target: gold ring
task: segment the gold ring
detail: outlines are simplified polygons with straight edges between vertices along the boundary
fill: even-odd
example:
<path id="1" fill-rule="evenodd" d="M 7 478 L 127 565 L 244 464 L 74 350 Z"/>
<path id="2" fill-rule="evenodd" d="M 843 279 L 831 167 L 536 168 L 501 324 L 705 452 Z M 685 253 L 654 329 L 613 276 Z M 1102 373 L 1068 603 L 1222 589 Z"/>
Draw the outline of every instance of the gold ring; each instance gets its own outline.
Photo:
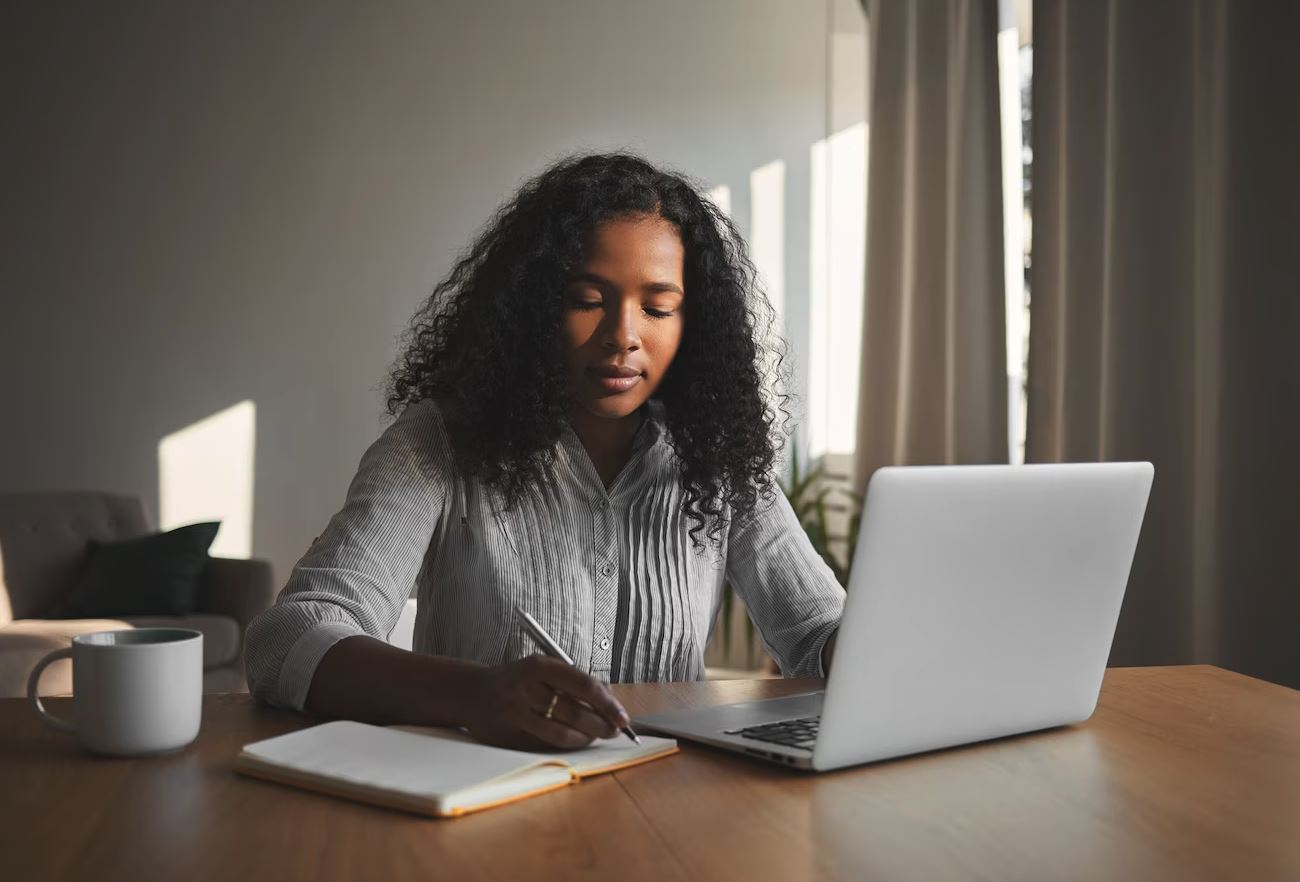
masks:
<path id="1" fill-rule="evenodd" d="M 551 700 L 544 715 L 544 718 L 549 720 L 553 718 L 553 713 L 557 704 L 559 697 L 558 693 L 554 693 Z"/>

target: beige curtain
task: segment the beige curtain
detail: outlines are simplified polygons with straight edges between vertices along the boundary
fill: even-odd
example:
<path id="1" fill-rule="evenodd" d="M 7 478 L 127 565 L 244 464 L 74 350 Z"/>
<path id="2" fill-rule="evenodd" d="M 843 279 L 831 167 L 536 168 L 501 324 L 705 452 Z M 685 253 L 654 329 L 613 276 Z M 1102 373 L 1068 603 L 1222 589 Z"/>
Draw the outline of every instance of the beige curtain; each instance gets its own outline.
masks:
<path id="1" fill-rule="evenodd" d="M 1005 462 L 1008 456 L 1006 367 L 996 0 L 867 0 L 870 69 L 866 292 L 856 474 L 860 486 L 878 466 L 896 464 Z"/>
<path id="2" fill-rule="evenodd" d="M 1031 461 L 1150 459 L 1156 466 L 1155 483 L 1112 655 L 1116 665 L 1203 661 L 1300 687 L 1300 514 L 1300 85 L 1300 3 L 1257 0 L 1037 0 L 1034 7 L 1033 240 L 1027 455 Z"/>

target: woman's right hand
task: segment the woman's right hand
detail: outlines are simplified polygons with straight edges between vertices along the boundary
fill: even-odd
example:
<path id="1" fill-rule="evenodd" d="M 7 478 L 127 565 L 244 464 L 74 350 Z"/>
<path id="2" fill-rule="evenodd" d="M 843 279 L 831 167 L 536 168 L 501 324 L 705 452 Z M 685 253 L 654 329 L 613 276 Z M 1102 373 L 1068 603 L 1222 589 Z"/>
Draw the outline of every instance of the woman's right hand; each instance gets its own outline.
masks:
<path id="1" fill-rule="evenodd" d="M 541 748 L 573 749 L 586 746 L 595 739 L 614 737 L 622 727 L 631 723 L 627 713 L 604 683 L 557 659 L 538 654 L 499 666 L 477 669 L 465 707 L 465 728 L 479 740 L 501 746 L 534 750 Z"/>

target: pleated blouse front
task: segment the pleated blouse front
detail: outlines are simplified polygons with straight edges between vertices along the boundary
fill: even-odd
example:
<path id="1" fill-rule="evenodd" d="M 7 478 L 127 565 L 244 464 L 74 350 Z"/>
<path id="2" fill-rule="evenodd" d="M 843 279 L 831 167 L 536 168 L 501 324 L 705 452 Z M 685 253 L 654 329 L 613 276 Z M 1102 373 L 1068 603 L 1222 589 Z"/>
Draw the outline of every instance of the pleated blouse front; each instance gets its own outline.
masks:
<path id="1" fill-rule="evenodd" d="M 413 590 L 418 600 L 413 650 L 498 665 L 539 651 L 513 613 L 516 606 L 535 616 L 582 669 L 605 681 L 626 682 L 700 679 L 704 673 L 704 650 L 728 580 L 743 598 L 765 642 L 787 675 L 819 676 L 821 647 L 839 622 L 844 593 L 805 535 L 787 501 L 778 494 L 743 524 L 732 523 L 719 544 L 692 544 L 676 467 L 658 402 L 649 404 L 628 465 L 607 490 L 576 435 L 566 426 L 548 474 L 511 510 L 476 480 L 459 475 L 438 406 L 427 400 L 409 407 L 365 453 L 342 508 L 294 569 L 276 605 L 254 620 L 246 637 L 245 657 L 251 691 L 266 701 L 301 709 L 320 658 L 336 641 L 358 633 L 385 639 Z"/>

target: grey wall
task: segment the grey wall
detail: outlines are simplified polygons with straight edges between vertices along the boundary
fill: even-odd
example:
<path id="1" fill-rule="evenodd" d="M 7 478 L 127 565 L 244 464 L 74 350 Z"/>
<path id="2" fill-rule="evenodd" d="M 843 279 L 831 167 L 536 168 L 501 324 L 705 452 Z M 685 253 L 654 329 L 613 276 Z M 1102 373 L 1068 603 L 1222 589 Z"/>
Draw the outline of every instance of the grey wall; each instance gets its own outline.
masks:
<path id="1" fill-rule="evenodd" d="M 733 216 L 748 228 L 748 172 L 777 158 L 786 161 L 786 295 L 796 356 L 807 331 L 809 145 L 826 134 L 827 9 L 820 0 L 711 0 L 407 3 L 123 3 L 19 3 L 5 6 L 0 78 L 5 116 L 0 298 L 0 490 L 91 488 L 137 493 L 157 516 L 157 442 L 168 434 L 245 398 L 257 403 L 254 554 L 273 560 L 280 578 L 339 505 L 361 452 L 383 427 L 380 387 L 408 317 L 491 212 L 519 182 L 554 157 L 578 148 L 629 147 L 733 192 Z"/>

